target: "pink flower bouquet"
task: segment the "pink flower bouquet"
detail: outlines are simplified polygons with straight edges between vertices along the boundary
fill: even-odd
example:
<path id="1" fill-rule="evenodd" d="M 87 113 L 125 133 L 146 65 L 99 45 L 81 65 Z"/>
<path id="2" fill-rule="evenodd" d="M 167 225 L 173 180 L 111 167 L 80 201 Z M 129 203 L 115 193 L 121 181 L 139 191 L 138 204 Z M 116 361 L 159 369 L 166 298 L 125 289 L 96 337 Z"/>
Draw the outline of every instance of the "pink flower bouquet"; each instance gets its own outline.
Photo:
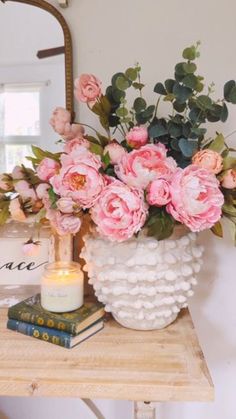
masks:
<path id="1" fill-rule="evenodd" d="M 109 86 L 104 90 L 101 81 L 92 74 L 83 74 L 75 82 L 75 95 L 78 101 L 85 103 L 91 112 L 97 115 L 104 131 L 72 121 L 70 113 L 61 107 L 54 111 L 50 122 L 52 127 L 61 137 L 64 144 L 62 153 L 52 153 L 33 146 L 34 157 L 29 157 L 35 170 L 23 166 L 14 168 L 13 173 L 0 175 L 0 223 L 4 223 L 8 218 L 21 221 L 31 214 L 38 214 L 38 219 L 47 219 L 60 235 L 75 234 L 80 230 L 83 214 L 90 213 L 91 222 L 100 235 L 112 241 L 122 242 L 139 233 L 144 228 L 147 234 L 159 240 L 170 237 L 176 224 L 182 224 L 195 233 L 210 228 L 217 236 L 222 236 L 221 217 L 227 217 L 235 231 L 236 219 L 236 165 L 235 150 L 228 147 L 222 134 L 217 133 L 215 138 L 206 138 L 206 122 L 225 122 L 228 116 L 228 104 L 236 104 L 236 82 L 232 80 L 225 83 L 222 100 L 213 100 L 213 85 L 204 93 L 203 77 L 198 75 L 195 61 L 199 57 L 198 44 L 183 50 L 183 60 L 176 64 L 173 77 L 155 85 L 154 92 L 158 95 L 156 104 L 148 105 L 143 94 L 145 85 L 141 82 L 139 65 L 114 75 Z M 159 104 L 161 100 L 169 103 L 171 110 L 166 117 L 159 114 Z M 127 106 L 127 91 L 132 88 L 138 93 L 131 107 Z"/>

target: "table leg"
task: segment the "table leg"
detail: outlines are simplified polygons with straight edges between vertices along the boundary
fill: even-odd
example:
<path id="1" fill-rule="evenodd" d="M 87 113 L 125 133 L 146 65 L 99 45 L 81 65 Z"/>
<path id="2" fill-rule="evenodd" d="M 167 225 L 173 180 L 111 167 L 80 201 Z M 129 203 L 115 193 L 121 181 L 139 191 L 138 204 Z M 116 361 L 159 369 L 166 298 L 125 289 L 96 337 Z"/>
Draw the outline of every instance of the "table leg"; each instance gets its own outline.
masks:
<path id="1" fill-rule="evenodd" d="M 150 402 L 134 402 L 134 419 L 156 419 L 156 415 L 155 411 L 156 411 L 154 404 Z"/>

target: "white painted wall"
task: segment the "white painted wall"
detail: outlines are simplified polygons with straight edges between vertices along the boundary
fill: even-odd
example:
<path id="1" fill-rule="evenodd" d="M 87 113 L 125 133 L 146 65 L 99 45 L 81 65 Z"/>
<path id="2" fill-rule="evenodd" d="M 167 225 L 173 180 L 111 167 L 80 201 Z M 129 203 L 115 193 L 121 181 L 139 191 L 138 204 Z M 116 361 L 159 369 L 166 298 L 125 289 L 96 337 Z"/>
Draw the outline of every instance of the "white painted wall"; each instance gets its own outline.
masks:
<path id="1" fill-rule="evenodd" d="M 92 72 L 101 78 L 104 84 L 108 83 L 111 75 L 118 70 L 126 68 L 138 60 L 143 68 L 143 78 L 147 85 L 147 97 L 152 97 L 151 88 L 157 80 L 162 80 L 172 75 L 172 67 L 179 58 L 181 50 L 198 39 L 202 40 L 202 55 L 199 67 L 209 83 L 214 80 L 219 88 L 215 95 L 219 96 L 225 79 L 236 78 L 236 63 L 235 44 L 236 28 L 235 24 L 236 4 L 234 0 L 217 1 L 213 0 L 181 0 L 177 1 L 163 0 L 102 0 L 70 0 L 70 7 L 62 11 L 71 28 L 74 44 L 75 73 Z M 171 403 L 160 405 L 158 419 L 236 419 L 235 397 L 236 379 L 236 318 L 235 299 L 236 287 L 234 270 L 236 251 L 227 239 L 220 241 L 207 232 L 200 237 L 206 247 L 205 264 L 199 278 L 199 285 L 191 304 L 191 309 L 201 344 L 205 354 L 216 388 L 216 400 L 212 403 Z M 37 400 L 4 398 L 0 400 L 0 410 L 10 419 L 73 419 L 77 418 L 88 419 L 93 418 L 84 408 L 81 402 L 74 400 L 53 399 Z M 131 404 L 126 401 L 97 401 L 106 419 L 127 419 L 131 417 Z M 232 109 L 231 117 L 226 125 L 221 128 L 226 134 L 236 128 L 236 109 Z M 90 120 L 85 106 L 80 108 L 81 121 Z M 232 142 L 236 144 L 236 137 L 232 137 Z M 52 0 L 52 4 L 56 5 L 58 1 Z"/>

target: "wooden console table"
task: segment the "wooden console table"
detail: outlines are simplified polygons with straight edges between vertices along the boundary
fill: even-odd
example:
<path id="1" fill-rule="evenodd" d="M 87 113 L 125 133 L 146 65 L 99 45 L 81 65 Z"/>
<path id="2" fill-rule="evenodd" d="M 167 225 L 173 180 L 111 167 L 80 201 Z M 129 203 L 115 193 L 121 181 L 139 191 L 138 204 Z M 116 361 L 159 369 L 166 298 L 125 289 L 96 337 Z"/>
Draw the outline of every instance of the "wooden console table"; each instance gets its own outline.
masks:
<path id="1" fill-rule="evenodd" d="M 0 311 L 0 396 L 59 397 L 76 397 L 84 399 L 99 399 L 130 400 L 136 402 L 135 413 L 135 418 L 154 418 L 154 409 L 151 405 L 143 402 L 182 401 L 212 401 L 214 396 L 214 388 L 188 310 L 183 310 L 177 321 L 167 328 L 160 331 L 136 331 L 123 328 L 113 320 L 107 322 L 104 329 L 96 335 L 71 350 L 66 349 L 31 338 L 6 329 L 7 309 L 3 307 Z"/>

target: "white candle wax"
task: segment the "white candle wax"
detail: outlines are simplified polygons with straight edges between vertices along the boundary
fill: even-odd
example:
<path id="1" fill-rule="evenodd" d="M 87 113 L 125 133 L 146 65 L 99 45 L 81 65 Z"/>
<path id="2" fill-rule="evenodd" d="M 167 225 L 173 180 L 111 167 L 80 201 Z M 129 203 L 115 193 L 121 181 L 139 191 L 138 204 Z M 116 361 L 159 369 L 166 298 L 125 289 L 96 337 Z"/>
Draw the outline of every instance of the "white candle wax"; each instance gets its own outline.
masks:
<path id="1" fill-rule="evenodd" d="M 83 296 L 84 292 L 83 275 L 82 271 L 79 268 L 79 264 L 77 269 L 71 269 L 68 263 L 61 266 L 60 267 L 59 263 L 54 263 L 59 265 L 54 269 L 52 268 L 47 270 L 43 276 L 41 282 L 41 304 L 43 308 L 49 311 L 56 312 L 67 312 L 75 310 L 83 305 Z M 72 267 L 76 264 L 72 263 Z M 50 264 L 49 266 L 53 266 L 54 264 Z"/>

